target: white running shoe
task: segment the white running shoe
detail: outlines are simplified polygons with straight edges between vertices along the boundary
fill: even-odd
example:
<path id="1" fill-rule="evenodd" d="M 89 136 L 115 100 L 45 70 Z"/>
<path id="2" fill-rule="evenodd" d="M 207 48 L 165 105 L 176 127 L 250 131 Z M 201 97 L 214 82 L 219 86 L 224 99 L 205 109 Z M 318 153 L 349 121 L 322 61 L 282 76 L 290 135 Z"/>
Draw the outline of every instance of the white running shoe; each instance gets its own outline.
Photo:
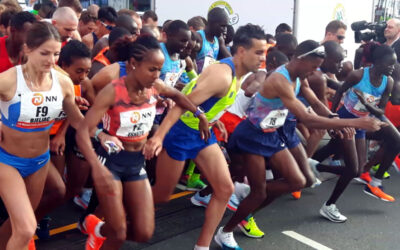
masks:
<path id="1" fill-rule="evenodd" d="M 223 232 L 223 227 L 220 227 L 217 232 L 217 233 L 214 237 L 214 239 L 219 246 L 223 249 L 241 250 L 241 249 L 235 240 L 233 236 L 233 232 Z"/>
<path id="2" fill-rule="evenodd" d="M 317 170 L 317 166 L 320 162 L 317 161 L 311 158 L 308 158 L 308 162 L 316 178 L 320 178 L 321 173 Z"/>
<path id="3" fill-rule="evenodd" d="M 335 204 L 332 204 L 328 206 L 324 203 L 320 210 L 320 214 L 327 219 L 333 222 L 337 223 L 341 223 L 346 221 L 347 219 L 348 218 L 341 214 Z"/>
<path id="4" fill-rule="evenodd" d="M 314 188 L 319 186 L 319 184 L 320 186 L 322 182 L 321 182 L 317 177 L 315 181 L 311 186 L 311 188 Z"/>

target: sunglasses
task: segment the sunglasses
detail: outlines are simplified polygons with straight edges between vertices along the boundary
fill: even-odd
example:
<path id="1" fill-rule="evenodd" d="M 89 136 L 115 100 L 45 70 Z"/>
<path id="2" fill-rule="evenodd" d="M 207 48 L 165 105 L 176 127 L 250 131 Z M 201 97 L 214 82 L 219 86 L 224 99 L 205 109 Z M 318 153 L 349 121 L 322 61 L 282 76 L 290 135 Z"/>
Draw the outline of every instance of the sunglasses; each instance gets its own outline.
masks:
<path id="1" fill-rule="evenodd" d="M 101 21 L 100 22 L 106 29 L 111 31 L 113 28 L 113 26 L 108 25 L 105 23 Z"/>
<path id="2" fill-rule="evenodd" d="M 345 36 L 339 35 L 335 36 L 337 37 L 337 39 L 341 41 L 345 39 Z"/>
<path id="3" fill-rule="evenodd" d="M 296 57 L 299 59 L 303 58 L 309 55 L 314 54 L 319 57 L 324 58 L 325 58 L 325 51 L 324 46 L 318 46 L 318 47 L 310 51 Z"/>

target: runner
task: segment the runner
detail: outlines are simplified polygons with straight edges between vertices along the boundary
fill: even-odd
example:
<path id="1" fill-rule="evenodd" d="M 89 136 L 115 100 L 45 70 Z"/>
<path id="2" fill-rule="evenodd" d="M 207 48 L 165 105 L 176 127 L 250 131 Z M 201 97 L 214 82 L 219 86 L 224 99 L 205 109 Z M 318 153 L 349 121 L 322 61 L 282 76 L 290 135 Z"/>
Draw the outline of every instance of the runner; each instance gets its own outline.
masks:
<path id="1" fill-rule="evenodd" d="M 336 110 L 344 94 L 342 105 L 337 111 L 340 117 L 354 119 L 360 117 L 368 117 L 371 111 L 377 112 L 383 114 L 390 93 L 393 87 L 393 79 L 389 76 L 393 71 L 396 60 L 396 56 L 393 50 L 386 45 L 384 45 L 373 48 L 372 58 L 373 66 L 354 71 L 350 74 L 345 83 L 337 91 L 333 101 L 332 110 Z M 359 176 L 363 171 L 366 160 L 366 153 L 365 130 L 357 128 L 355 138 L 347 139 L 332 139 L 324 150 L 315 155 L 314 159 L 321 161 L 329 155 L 333 153 L 341 153 L 345 163 L 345 167 L 335 166 L 327 166 L 320 164 L 312 167 L 319 172 L 329 172 L 341 175 L 330 197 L 320 210 L 320 214 L 324 217 L 333 222 L 344 222 L 348 219 L 340 213 L 335 204 L 352 179 Z M 386 194 L 378 187 L 382 183 L 375 179 L 373 183 L 368 184 L 368 192 L 384 200 L 393 202 L 394 198 Z M 377 133 L 381 133 L 386 130 L 382 127 Z M 363 106 L 367 104 L 368 108 Z M 338 148 L 342 149 L 338 152 Z M 363 99 L 366 98 L 368 102 Z M 394 154 L 392 162 L 395 156 Z"/>
<path id="2" fill-rule="evenodd" d="M 138 28 L 137 24 L 131 16 L 127 14 L 119 14 L 117 20 L 116 18 L 115 27 L 119 27 L 127 29 L 130 33 L 130 34 L 136 38 L 140 33 L 140 31 Z M 108 46 L 109 46 L 109 38 L 106 34 L 105 36 L 101 37 L 95 44 L 92 50 L 92 55 L 96 55 L 103 49 Z"/>
<path id="3" fill-rule="evenodd" d="M 356 120 L 342 120 L 325 118 L 333 115 L 315 96 L 309 87 L 305 78 L 318 68 L 321 64 L 325 55 L 324 49 L 316 41 L 308 40 L 298 46 L 292 60 L 286 65 L 281 66 L 264 81 L 259 91 L 253 99 L 247 111 L 247 119 L 237 126 L 228 143 L 228 148 L 238 159 L 242 158 L 241 163 L 246 166 L 245 170 L 251 189 L 250 193 L 240 204 L 236 212 L 226 225 L 218 230 L 215 240 L 222 248 L 240 249 L 233 236 L 233 229 L 251 213 L 266 206 L 283 194 L 292 192 L 315 183 L 315 178 L 308 165 L 306 154 L 295 133 L 293 123 L 286 124 L 288 111 L 293 114 L 296 118 L 311 127 L 325 127 L 339 129 L 350 126 L 368 128 L 372 130 L 379 128 L 380 122 L 370 118 L 364 118 Z M 315 115 L 307 112 L 306 108 L 296 97 L 300 90 L 318 113 L 323 114 L 325 117 Z M 280 173 L 282 179 L 276 180 L 266 183 L 265 160 L 271 167 Z"/>
<path id="4" fill-rule="evenodd" d="M 197 56 L 196 61 L 197 65 L 198 73 L 200 73 L 208 66 L 213 63 L 218 59 L 225 58 L 230 56 L 230 54 L 226 47 L 222 37 L 222 33 L 226 33 L 229 19 L 224 9 L 218 8 L 213 8 L 208 14 L 207 19 L 208 21 L 204 30 L 200 30 L 196 31 L 201 35 L 201 49 Z"/>
<path id="5" fill-rule="evenodd" d="M 100 92 L 91 108 L 87 113 L 85 119 L 77 133 L 76 140 L 83 154 L 92 167 L 92 176 L 100 204 L 105 217 L 106 224 L 93 215 L 87 216 L 83 226 L 89 237 L 86 244 L 86 249 L 99 249 L 102 245 L 106 249 L 119 249 L 126 239 L 142 242 L 148 241 L 152 236 L 154 229 L 154 208 L 151 190 L 144 167 L 145 161 L 142 151 L 144 147 L 155 117 L 155 106 L 159 95 L 171 98 L 183 109 L 188 109 L 202 120 L 200 125 L 201 133 L 206 140 L 208 136 L 208 123 L 204 114 L 200 114 L 192 103 L 183 94 L 168 86 L 158 79 L 164 60 L 158 41 L 152 36 L 142 36 L 132 43 L 125 43 L 125 60 L 129 60 L 129 65 L 132 69 L 128 75 L 117 80 L 108 85 Z M 89 131 L 95 128 L 103 116 L 103 129 L 99 129 L 94 136 L 101 142 L 101 146 L 97 149 L 98 159 L 91 146 Z M 126 224 L 126 214 L 131 222 Z"/>
<path id="6" fill-rule="evenodd" d="M 116 27 L 111 32 L 109 38 L 109 46 L 111 47 L 106 47 L 102 50 L 93 58 L 93 62 L 91 70 L 89 73 L 89 78 L 91 78 L 104 67 L 111 64 L 112 63 L 116 62 L 118 59 L 118 55 L 115 50 L 110 49 L 116 41 L 117 41 L 121 38 L 128 37 L 131 35 L 128 30 L 124 28 Z"/>
<path id="7" fill-rule="evenodd" d="M 110 34 L 111 31 L 113 27 L 117 18 L 117 14 L 114 8 L 108 6 L 104 6 L 99 9 L 96 23 L 97 27 L 96 31 L 93 32 L 86 35 L 82 38 L 82 42 L 90 49 L 93 49 L 94 46 L 99 39 L 106 35 Z M 93 54 L 94 57 L 98 54 Z"/>
<path id="8" fill-rule="evenodd" d="M 89 15 L 91 14 L 87 11 L 84 11 L 81 16 L 79 20 L 78 27 L 78 33 L 79 31 L 80 35 L 82 38 L 86 35 L 90 33 L 95 32 L 97 28 L 96 23 L 97 19 L 95 16 Z"/>
<path id="9" fill-rule="evenodd" d="M 0 38 L 0 73 L 5 71 L 11 68 L 15 65 L 20 65 L 23 61 L 23 47 L 25 40 L 26 32 L 35 21 L 36 23 L 36 18 L 32 14 L 28 12 L 19 12 L 12 17 L 10 21 L 10 36 L 4 36 Z"/>
<path id="10" fill-rule="evenodd" d="M 1 86 L 0 91 L 2 106 L 1 110 L 3 123 L 2 130 L 0 174 L 0 195 L 6 207 L 10 217 L 0 228 L 0 249 L 26 249 L 34 234 L 37 225 L 34 212 L 39 203 L 42 193 L 49 166 L 49 130 L 58 114 L 64 109 L 69 116 L 71 123 L 75 128 L 80 121 L 79 110 L 75 104 L 72 84 L 68 78 L 52 69 L 57 59 L 61 46 L 61 39 L 56 29 L 50 24 L 43 22 L 36 22 L 28 31 L 26 39 L 27 51 L 26 49 L 27 63 L 22 66 L 17 66 L 8 70 L 0 75 Z M 13 192 L 8 192 L 9 188 L 13 186 Z"/>
<path id="11" fill-rule="evenodd" d="M 215 135 L 211 132 L 212 136 L 206 141 L 202 140 L 198 127 L 199 121 L 189 113 L 183 113 L 182 109 L 175 106 L 167 115 L 160 127 L 146 145 L 144 152 L 147 159 L 157 155 L 156 182 L 153 188 L 154 203 L 167 202 L 175 187 L 182 172 L 185 160 L 192 158 L 209 182 L 214 191 L 206 211 L 205 220 L 200 235 L 194 249 L 208 249 L 215 231 L 222 217 L 229 199 L 233 191 L 233 186 L 224 156 L 216 141 Z M 222 114 L 221 112 L 234 102 L 239 85 L 236 81 L 250 71 L 256 72 L 264 58 L 264 52 L 266 44 L 264 31 L 259 26 L 249 24 L 239 28 L 234 37 L 232 50 L 235 57 L 225 59 L 205 70 L 200 76 L 185 87 L 184 92 L 194 104 L 199 105 L 199 112 L 204 112 L 210 122 L 215 122 Z M 173 124 L 177 122 L 168 133 L 168 126 Z M 222 127 L 221 123 L 217 122 L 218 126 Z M 164 149 L 161 148 L 164 140 Z"/>
<path id="12" fill-rule="evenodd" d="M 62 42 L 62 46 L 64 46 L 70 39 L 74 39 L 81 40 L 81 38 L 79 37 L 74 37 L 74 35 L 77 30 L 79 21 L 76 15 L 76 14 L 71 8 L 67 7 L 60 7 L 62 8 L 57 8 L 52 17 L 52 23 L 54 26 L 58 31 L 61 37 Z"/>
<path id="13" fill-rule="evenodd" d="M 50 131 L 50 149 L 52 166 L 50 167 L 41 201 L 36 211 L 36 218 L 40 220 L 36 234 L 41 239 L 49 238 L 49 217 L 43 217 L 55 209 L 81 192 L 84 185 L 89 175 L 89 166 L 82 158 L 80 152 L 76 150 L 76 145 L 73 132 L 67 130 L 74 130 L 69 125 L 64 113 L 60 113 Z M 94 97 L 93 89 L 84 81 L 86 78 L 91 66 L 90 53 L 89 49 L 81 41 L 73 40 L 62 48 L 58 62 L 58 64 L 68 75 L 74 84 L 74 90 L 75 96 L 84 96 L 92 104 Z M 67 166 L 66 185 L 63 179 L 65 172 L 66 162 Z"/>

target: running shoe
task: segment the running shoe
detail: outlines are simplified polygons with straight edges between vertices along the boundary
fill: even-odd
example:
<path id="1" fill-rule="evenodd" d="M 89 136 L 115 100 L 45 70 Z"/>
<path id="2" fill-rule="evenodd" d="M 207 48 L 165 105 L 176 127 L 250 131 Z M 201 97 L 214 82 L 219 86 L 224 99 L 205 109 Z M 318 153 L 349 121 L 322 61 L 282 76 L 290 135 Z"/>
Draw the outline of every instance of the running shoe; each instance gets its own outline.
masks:
<path id="1" fill-rule="evenodd" d="M 314 188 L 319 186 L 323 183 L 317 178 L 316 178 L 315 182 L 309 187 Z"/>
<path id="2" fill-rule="evenodd" d="M 176 188 L 177 188 L 184 191 L 188 189 L 187 188 L 188 180 L 190 179 L 190 175 L 186 174 L 184 175 L 182 175 L 177 185 L 176 184 Z"/>
<path id="3" fill-rule="evenodd" d="M 101 247 L 103 243 L 106 238 L 104 237 L 98 237 L 95 232 L 96 227 L 101 223 L 105 223 L 93 214 L 89 214 L 85 219 L 85 220 L 84 224 L 88 234 L 88 238 L 86 242 L 86 250 L 99 250 Z"/>
<path id="4" fill-rule="evenodd" d="M 317 166 L 320 162 L 317 161 L 311 158 L 308 158 L 308 162 L 316 178 L 320 178 L 320 174 L 321 175 L 319 171 L 317 170 Z"/>
<path id="5" fill-rule="evenodd" d="M 197 193 L 193 196 L 190 199 L 193 205 L 198 206 L 207 207 L 209 203 L 211 198 L 211 194 L 205 196 L 201 196 L 200 193 L 201 192 L 195 192 Z M 234 212 L 236 211 L 239 204 L 239 202 L 236 196 L 233 193 L 227 205 L 227 208 L 232 211 Z"/>
<path id="6" fill-rule="evenodd" d="M 43 218 L 39 223 L 36 230 L 36 234 L 38 237 L 38 238 L 43 240 L 45 239 L 49 239 L 50 237 L 49 227 L 49 223 L 51 219 L 51 218 L 47 216 Z"/>
<path id="7" fill-rule="evenodd" d="M 294 197 L 293 198 L 297 200 L 301 198 L 301 190 L 293 192 L 290 194 Z"/>
<path id="8" fill-rule="evenodd" d="M 328 206 L 327 207 L 326 203 L 321 207 L 320 212 L 320 214 L 327 219 L 333 222 L 338 223 L 345 222 L 347 219 L 348 218 L 341 214 L 335 204 L 332 204 Z"/>
<path id="9" fill-rule="evenodd" d="M 32 238 L 30 241 L 28 246 L 28 250 L 36 250 L 35 244 L 35 240 Z"/>
<path id="10" fill-rule="evenodd" d="M 329 161 L 329 164 L 327 165 L 334 166 L 342 166 L 342 164 L 340 160 L 334 160 L 332 157 Z"/>
<path id="11" fill-rule="evenodd" d="M 393 197 L 383 192 L 383 190 L 382 186 L 378 187 L 374 187 L 369 184 L 368 183 L 364 189 L 364 193 L 365 193 L 373 197 L 380 199 L 384 201 L 390 202 L 394 202 L 395 200 Z"/>
<path id="12" fill-rule="evenodd" d="M 230 249 L 231 250 L 243 250 L 239 246 L 235 240 L 233 236 L 233 232 L 223 232 L 223 227 L 220 227 L 217 232 L 217 233 L 214 237 L 214 239 L 219 246 L 224 250 L 226 249 L 226 250 Z"/>
<path id="13" fill-rule="evenodd" d="M 371 168 L 374 173 L 376 173 L 378 170 L 380 166 L 380 164 L 378 164 L 376 165 Z M 384 179 L 388 179 L 390 178 L 390 174 L 386 171 L 383 176 Z"/>
<path id="14" fill-rule="evenodd" d="M 247 220 L 242 220 L 238 225 L 238 226 L 243 233 L 247 236 L 253 238 L 260 238 L 264 237 L 264 232 L 261 231 L 258 227 L 255 221 L 254 217 L 251 217 Z"/>
<path id="15" fill-rule="evenodd" d="M 363 173 L 359 176 L 361 177 L 353 178 L 357 181 L 364 184 L 368 184 L 370 183 L 372 179 L 369 172 L 364 172 L 366 173 Z"/>
<path id="16" fill-rule="evenodd" d="M 73 200 L 75 204 L 84 209 L 85 210 L 86 210 L 90 201 L 90 200 L 92 193 L 92 189 L 84 189 L 81 195 L 79 196 L 75 196 Z"/>
<path id="17" fill-rule="evenodd" d="M 186 190 L 193 191 L 199 191 L 203 189 L 207 186 L 200 178 L 200 174 L 196 173 L 193 173 L 190 177 L 187 182 Z"/>
<path id="18" fill-rule="evenodd" d="M 77 225 L 77 229 L 81 231 L 81 233 L 86 234 L 87 234 L 87 232 L 85 228 L 84 223 L 86 217 L 82 218 L 84 217 L 82 215 L 81 218 L 78 220 Z"/>
<path id="19" fill-rule="evenodd" d="M 400 172 L 400 155 L 397 155 L 392 165 L 394 166 L 396 171 L 399 172 Z"/>
<path id="20" fill-rule="evenodd" d="M 237 208 L 238 207 L 240 203 L 236 195 L 233 193 L 227 205 L 227 208 L 232 211 L 235 212 L 236 212 Z"/>
<path id="21" fill-rule="evenodd" d="M 194 196 L 190 197 L 192 198 L 190 199 L 193 205 L 198 206 L 207 207 L 209 203 L 211 198 L 211 194 L 205 196 L 201 196 L 200 193 L 201 192 L 196 192 Z"/>

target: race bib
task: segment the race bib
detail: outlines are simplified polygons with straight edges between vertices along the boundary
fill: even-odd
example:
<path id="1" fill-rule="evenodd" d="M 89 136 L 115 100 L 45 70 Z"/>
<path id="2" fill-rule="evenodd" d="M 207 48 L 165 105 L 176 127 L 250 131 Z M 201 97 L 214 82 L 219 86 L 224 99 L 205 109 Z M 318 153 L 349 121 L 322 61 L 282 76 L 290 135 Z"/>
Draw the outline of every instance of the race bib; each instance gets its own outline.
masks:
<path id="1" fill-rule="evenodd" d="M 165 84 L 166 84 L 171 87 L 174 87 L 180 76 L 180 73 L 182 72 L 176 73 L 169 72 L 168 74 L 167 72 L 164 80 Z"/>
<path id="2" fill-rule="evenodd" d="M 204 61 L 203 70 L 210 65 L 215 63 L 216 61 L 213 57 L 207 56 L 205 56 Z"/>
<path id="3" fill-rule="evenodd" d="M 269 113 L 260 123 L 260 127 L 263 129 L 275 129 L 283 126 L 285 122 L 286 118 L 288 114 L 288 110 L 286 109 L 282 110 L 274 110 Z"/>
<path id="4" fill-rule="evenodd" d="M 48 94 L 41 92 L 31 92 L 27 93 L 21 93 L 21 107 L 19 119 L 17 123 L 17 127 L 32 128 L 39 128 L 46 127 L 53 123 L 55 119 L 60 117 L 65 117 L 65 114 L 62 109 L 62 103 L 63 99 L 61 95 Z"/>
<path id="5" fill-rule="evenodd" d="M 156 112 L 155 106 L 153 106 L 148 108 L 137 110 L 126 111 L 120 113 L 120 126 L 115 134 L 120 137 L 129 137 L 134 138 L 146 136 L 151 129 L 152 128 Z"/>
<path id="6" fill-rule="evenodd" d="M 379 97 L 374 96 L 366 93 L 363 93 L 363 96 L 367 103 L 373 106 L 377 106 L 379 103 L 381 98 Z M 365 112 L 369 112 L 361 102 L 361 101 L 358 100 L 354 107 L 354 110 L 365 113 Z"/>

